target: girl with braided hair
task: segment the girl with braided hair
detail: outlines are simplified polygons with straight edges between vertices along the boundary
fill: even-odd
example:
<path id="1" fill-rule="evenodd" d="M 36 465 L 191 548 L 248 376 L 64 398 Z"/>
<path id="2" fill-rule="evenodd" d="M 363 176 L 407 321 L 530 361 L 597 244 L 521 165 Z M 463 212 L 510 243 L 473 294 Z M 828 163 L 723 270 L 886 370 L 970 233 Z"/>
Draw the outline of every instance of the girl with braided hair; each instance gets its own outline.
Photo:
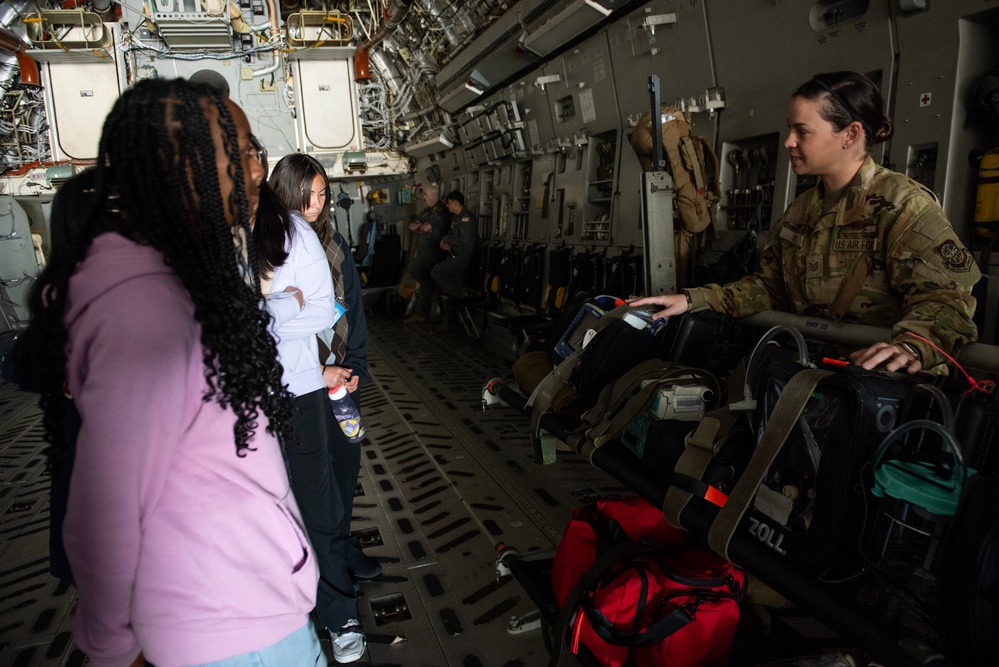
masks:
<path id="1" fill-rule="evenodd" d="M 256 252 L 246 231 L 264 174 L 243 111 L 210 88 L 179 80 L 147 80 L 124 92 L 105 121 L 93 183 L 93 208 L 65 226 L 64 245 L 37 281 L 32 296 L 32 321 L 19 346 L 20 363 L 40 382 L 47 434 L 55 457 L 68 446 L 60 427 L 63 402 L 69 396 L 81 416 L 63 533 L 79 596 L 74 639 L 95 667 L 142 664 L 144 656 L 159 667 L 209 664 L 314 667 L 327 664 L 308 616 L 316 597 L 317 565 L 291 492 L 278 437 L 289 432 L 291 409 L 266 311 L 262 309 Z M 248 245 L 238 252 L 233 239 Z"/>

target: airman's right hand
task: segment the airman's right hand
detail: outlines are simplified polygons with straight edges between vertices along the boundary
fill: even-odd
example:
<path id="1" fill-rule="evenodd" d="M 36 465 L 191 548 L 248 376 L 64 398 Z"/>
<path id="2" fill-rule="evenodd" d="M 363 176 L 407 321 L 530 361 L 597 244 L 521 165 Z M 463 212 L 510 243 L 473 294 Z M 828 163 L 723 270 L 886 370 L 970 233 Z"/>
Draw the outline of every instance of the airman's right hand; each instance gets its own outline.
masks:
<path id="1" fill-rule="evenodd" d="M 653 314 L 653 318 L 665 318 L 671 316 L 679 315 L 687 312 L 689 307 L 686 295 L 681 293 L 638 298 L 627 303 L 631 306 L 637 306 L 652 305 L 663 306 L 663 309 Z"/>

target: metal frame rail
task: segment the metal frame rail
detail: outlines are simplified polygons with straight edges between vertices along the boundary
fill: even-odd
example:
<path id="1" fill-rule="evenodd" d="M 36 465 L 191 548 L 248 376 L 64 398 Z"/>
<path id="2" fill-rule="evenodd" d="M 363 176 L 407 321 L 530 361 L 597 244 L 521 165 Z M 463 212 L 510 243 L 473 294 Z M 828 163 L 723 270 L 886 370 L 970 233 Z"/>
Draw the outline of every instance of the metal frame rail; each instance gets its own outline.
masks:
<path id="1" fill-rule="evenodd" d="M 774 311 L 762 311 L 743 318 L 746 323 L 764 329 L 777 325 L 789 326 L 800 331 L 805 338 L 858 348 L 869 346 L 876 342 L 886 342 L 891 340 L 892 334 L 890 329 L 857 324 L 837 323 L 824 319 Z M 993 373 L 999 373 L 999 346 L 980 343 L 972 343 L 965 346 L 957 356 L 957 361 L 967 368 Z"/>

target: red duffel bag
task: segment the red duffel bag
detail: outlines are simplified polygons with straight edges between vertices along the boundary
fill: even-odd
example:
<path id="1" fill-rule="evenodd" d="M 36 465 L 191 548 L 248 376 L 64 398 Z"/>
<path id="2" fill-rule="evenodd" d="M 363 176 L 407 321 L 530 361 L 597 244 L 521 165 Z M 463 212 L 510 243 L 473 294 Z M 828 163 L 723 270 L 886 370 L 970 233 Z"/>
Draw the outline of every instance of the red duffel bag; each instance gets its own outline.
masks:
<path id="1" fill-rule="evenodd" d="M 726 665 L 739 617 L 739 602 L 746 586 L 745 572 L 708 550 L 690 545 L 685 533 L 666 524 L 662 511 L 636 496 L 601 500 L 575 510 L 556 553 L 552 571 L 553 591 L 562 611 L 554 633 L 552 665 L 557 665 L 565 647 L 575 654 L 585 649 L 601 665 L 612 667 L 632 666 L 707 667 Z"/>

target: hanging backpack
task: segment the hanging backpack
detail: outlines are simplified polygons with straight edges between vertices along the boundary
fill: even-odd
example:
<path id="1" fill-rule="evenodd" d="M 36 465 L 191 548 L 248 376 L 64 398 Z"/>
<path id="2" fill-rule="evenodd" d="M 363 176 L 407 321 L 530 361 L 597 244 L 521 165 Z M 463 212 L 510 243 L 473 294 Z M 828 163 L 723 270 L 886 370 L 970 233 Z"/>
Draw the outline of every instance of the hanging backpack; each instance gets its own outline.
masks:
<path id="1" fill-rule="evenodd" d="M 719 169 L 718 159 L 711 145 L 707 140 L 692 134 L 690 122 L 682 110 L 675 106 L 662 105 L 662 141 L 667 170 L 675 183 L 674 208 L 683 230 L 692 233 L 698 233 L 706 229 L 714 223 L 720 198 Z M 644 171 L 652 171 L 652 125 L 650 112 L 645 112 L 640 118 L 630 140 Z"/>

